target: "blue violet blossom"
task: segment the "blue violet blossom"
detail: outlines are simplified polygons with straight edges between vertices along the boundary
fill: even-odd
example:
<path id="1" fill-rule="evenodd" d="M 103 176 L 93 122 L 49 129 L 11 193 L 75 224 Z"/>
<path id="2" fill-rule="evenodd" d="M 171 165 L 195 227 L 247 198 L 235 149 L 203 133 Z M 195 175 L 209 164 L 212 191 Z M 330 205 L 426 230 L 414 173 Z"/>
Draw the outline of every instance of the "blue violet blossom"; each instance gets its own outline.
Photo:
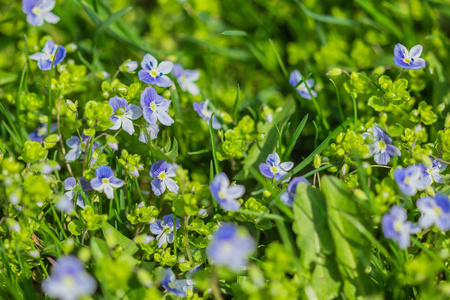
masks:
<path id="1" fill-rule="evenodd" d="M 176 280 L 176 277 L 174 273 L 171 269 L 166 269 L 164 275 L 165 273 L 163 280 L 162 278 L 161 284 L 166 290 L 178 297 L 186 297 L 187 295 L 187 290 L 192 289 L 192 286 L 189 286 L 186 279 L 184 279 Z"/>
<path id="2" fill-rule="evenodd" d="M 175 177 L 176 173 L 175 171 L 178 166 L 175 164 L 170 164 L 163 160 L 160 160 L 152 164 L 150 171 L 150 176 L 155 179 L 151 183 L 153 192 L 158 196 L 162 194 L 166 190 L 166 186 L 169 191 L 174 193 L 178 193 L 179 188 L 176 182 L 170 177 Z"/>
<path id="3" fill-rule="evenodd" d="M 418 209 L 421 213 L 418 223 L 420 227 L 426 229 L 434 225 L 439 229 L 445 231 L 450 230 L 450 200 L 448 196 L 443 194 L 438 194 L 433 197 L 426 196 L 417 200 L 416 204 Z"/>
<path id="4" fill-rule="evenodd" d="M 405 195 L 410 196 L 414 196 L 417 192 L 417 190 L 422 190 L 426 189 L 427 185 L 423 179 L 422 174 L 420 167 L 416 165 L 413 165 L 406 168 L 398 168 L 394 170 L 393 175 L 395 181 L 398 185 L 400 189 Z"/>
<path id="5" fill-rule="evenodd" d="M 123 187 L 124 181 L 115 177 L 111 167 L 103 165 L 98 168 L 95 173 L 96 177 L 93 178 L 90 182 L 93 189 L 97 191 L 104 192 L 108 199 L 114 199 L 114 188 L 118 188 Z"/>
<path id="6" fill-rule="evenodd" d="M 133 134 L 135 130 L 133 125 L 133 121 L 139 118 L 142 114 L 141 108 L 133 104 L 129 104 L 127 100 L 123 98 L 115 96 L 109 100 L 109 104 L 113 109 L 113 114 L 110 118 L 114 125 L 108 129 L 116 130 L 122 127 L 124 131 L 131 135 Z"/>
<path id="7" fill-rule="evenodd" d="M 57 260 L 56 264 L 51 271 L 50 277 L 44 280 L 42 284 L 42 289 L 45 294 L 50 297 L 63 300 L 74 300 L 82 298 L 82 297 L 92 295 L 96 290 L 97 284 L 94 278 L 86 272 L 82 263 L 74 256 L 63 256 Z"/>
<path id="8" fill-rule="evenodd" d="M 148 139 L 150 136 L 150 140 L 152 140 L 156 139 L 160 129 L 158 124 L 153 124 L 147 123 L 147 127 L 145 129 L 141 129 L 141 131 L 139 137 L 139 141 L 144 143 L 148 143 Z"/>
<path id="9" fill-rule="evenodd" d="M 46 44 L 44 45 L 43 52 L 39 52 L 32 54 L 29 58 L 33 60 L 37 61 L 38 68 L 44 71 L 51 70 L 52 68 L 52 64 L 53 62 L 53 67 L 57 66 L 65 57 L 67 52 L 65 48 L 61 46 L 56 45 L 53 41 L 47 40 Z"/>
<path id="10" fill-rule="evenodd" d="M 371 142 L 369 145 L 370 155 L 374 157 L 375 162 L 380 165 L 387 165 L 389 162 L 391 157 L 397 156 L 401 156 L 400 150 L 396 146 L 392 145 L 392 139 L 376 124 L 372 127 L 371 132 L 361 134 L 365 139 L 370 136 Z"/>
<path id="11" fill-rule="evenodd" d="M 426 61 L 420 57 L 423 49 L 424 48 L 420 45 L 413 46 L 409 52 L 406 47 L 399 43 L 394 47 L 394 56 L 393 60 L 395 64 L 399 67 L 406 69 L 418 70 L 424 68 L 426 65 Z"/>
<path id="12" fill-rule="evenodd" d="M 42 26 L 44 23 L 44 21 L 51 24 L 55 24 L 59 22 L 60 18 L 58 16 L 51 12 L 55 6 L 56 2 L 55 0 L 22 0 L 22 10 L 27 16 L 27 21 L 30 25 L 35 26 Z"/>
<path id="13" fill-rule="evenodd" d="M 218 266 L 227 266 L 230 270 L 238 272 L 248 265 L 249 261 L 248 260 L 249 255 L 256 250 L 256 244 L 254 239 L 246 232 L 242 230 L 232 223 L 225 223 L 216 231 L 211 242 L 210 243 L 207 248 L 207 255 L 210 261 L 211 261 Z"/>
<path id="14" fill-rule="evenodd" d="M 279 155 L 275 152 L 268 155 L 267 160 L 266 158 L 266 163 L 262 163 L 258 166 L 262 175 L 268 178 L 273 178 L 277 181 L 283 178 L 283 182 L 289 181 L 289 178 L 284 178 L 291 169 L 292 169 L 294 165 L 293 162 L 283 162 L 282 164 Z"/>
<path id="15" fill-rule="evenodd" d="M 154 223 L 150 225 L 150 230 L 155 236 L 156 234 L 156 239 L 158 242 L 158 247 L 161 248 L 166 242 L 169 243 L 173 243 L 174 237 L 173 231 L 174 227 L 174 214 L 171 214 L 163 216 L 162 220 L 158 220 Z M 176 218 L 176 230 L 178 230 L 181 226 L 181 225 L 178 218 Z"/>
<path id="16" fill-rule="evenodd" d="M 142 107 L 144 117 L 147 122 L 151 124 L 156 124 L 158 120 L 164 125 L 168 126 L 173 125 L 174 121 L 167 112 L 171 103 L 171 100 L 168 100 L 161 96 L 157 94 L 156 90 L 152 87 L 148 87 L 141 93 L 140 103 Z"/>
<path id="17" fill-rule="evenodd" d="M 197 81 L 200 75 L 200 72 L 195 70 L 190 70 L 184 69 L 181 65 L 177 64 L 176 63 L 173 67 L 172 72 L 173 76 L 175 76 L 180 87 L 183 91 L 188 91 L 191 95 L 195 96 L 199 94 L 201 92 L 200 91 L 195 81 Z"/>
<path id="18" fill-rule="evenodd" d="M 307 184 L 311 185 L 311 184 L 308 180 L 303 177 L 294 177 L 289 183 L 288 187 L 288 191 L 282 194 L 280 198 L 281 201 L 286 205 L 290 207 L 292 207 L 294 202 L 298 184 L 301 182 L 307 183 Z"/>
<path id="19" fill-rule="evenodd" d="M 309 79 L 305 81 L 301 74 L 298 70 L 295 70 L 290 73 L 289 82 L 292 86 L 294 86 L 302 98 L 308 99 L 312 99 L 311 94 L 315 99 L 317 96 L 317 92 L 312 89 L 314 85 L 315 84 L 314 79 Z M 300 84 L 299 84 L 302 80 L 304 81 Z M 309 87 L 310 93 L 308 90 Z M 306 86 L 305 84 L 306 81 Z"/>
<path id="20" fill-rule="evenodd" d="M 29 135 L 30 140 L 38 142 L 42 142 L 48 133 L 48 124 L 46 123 L 42 123 L 44 124 L 41 124 L 31 133 Z M 50 133 L 53 133 L 57 128 L 57 124 L 51 124 Z"/>
<path id="21" fill-rule="evenodd" d="M 73 136 L 66 140 L 66 143 L 69 148 L 72 148 L 66 153 L 65 160 L 68 162 L 74 161 L 81 157 L 80 156 L 85 154 L 86 145 L 89 141 L 89 137 L 83 134 L 82 136 L 82 140 L 77 136 Z M 92 146 L 92 151 L 94 151 L 99 145 L 95 142 Z"/>
<path id="22" fill-rule="evenodd" d="M 164 75 L 170 73 L 173 67 L 173 63 L 169 61 L 163 61 L 158 64 L 158 62 L 151 54 L 146 54 L 141 62 L 142 69 L 138 72 L 138 76 L 140 80 L 148 84 L 152 84 L 161 87 L 169 87 L 173 84 L 171 80 L 168 76 Z"/>
<path id="23" fill-rule="evenodd" d="M 391 239 L 396 241 L 401 249 L 405 249 L 409 247 L 410 243 L 410 235 L 418 233 L 420 231 L 420 227 L 407 220 L 406 210 L 401 206 L 393 206 L 390 211 L 390 212 L 385 214 L 382 219 L 382 229 L 384 234 L 386 238 Z"/>
<path id="24" fill-rule="evenodd" d="M 208 100 L 204 100 L 206 101 L 198 102 L 194 102 L 193 105 L 194 110 L 197 112 L 199 116 L 205 120 L 209 126 L 210 119 L 213 113 L 212 111 L 208 109 Z M 213 116 L 212 123 L 212 127 L 217 130 L 221 129 L 221 125 L 217 119 L 216 116 Z"/>
<path id="25" fill-rule="evenodd" d="M 226 211 L 235 211 L 239 210 L 240 206 L 238 199 L 244 196 L 245 190 L 244 186 L 234 184 L 230 185 L 230 181 L 225 173 L 221 172 L 216 175 L 210 185 L 210 191 L 214 198 L 222 208 Z"/>
<path id="26" fill-rule="evenodd" d="M 425 182 L 428 186 L 435 182 L 443 184 L 445 184 L 445 181 L 441 175 L 442 172 L 446 169 L 448 164 L 437 159 L 433 159 L 432 157 L 429 158 L 433 161 L 431 165 L 426 165 L 422 163 L 419 164 L 420 167 L 422 172 L 422 177 Z"/>

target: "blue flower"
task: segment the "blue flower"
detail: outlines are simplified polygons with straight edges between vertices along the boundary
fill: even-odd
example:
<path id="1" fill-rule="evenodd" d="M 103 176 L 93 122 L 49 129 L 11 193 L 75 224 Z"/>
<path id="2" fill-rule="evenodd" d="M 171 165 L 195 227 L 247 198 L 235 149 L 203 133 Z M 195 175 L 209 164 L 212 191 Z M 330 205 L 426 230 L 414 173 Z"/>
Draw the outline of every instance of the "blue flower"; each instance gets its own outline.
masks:
<path id="1" fill-rule="evenodd" d="M 288 186 L 288 191 L 282 194 L 280 198 L 283 203 L 290 207 L 292 207 L 295 199 L 295 196 L 297 192 L 297 187 L 300 182 L 303 182 L 308 184 L 311 185 L 311 184 L 308 180 L 303 177 L 294 177 Z"/>
<path id="2" fill-rule="evenodd" d="M 188 91 L 191 95 L 195 96 L 199 94 L 201 92 L 200 91 L 195 81 L 197 81 L 200 75 L 200 72 L 195 70 L 185 70 L 181 65 L 177 64 L 176 63 L 173 67 L 172 73 L 177 79 L 177 81 L 183 91 Z"/>
<path id="3" fill-rule="evenodd" d="M 72 198 L 67 197 L 66 194 L 59 198 L 55 205 L 56 209 L 60 211 L 60 212 L 64 212 L 68 214 L 70 214 L 73 212 L 74 208 L 74 204 L 72 200 Z"/>
<path id="4" fill-rule="evenodd" d="M 434 182 L 445 184 L 445 181 L 440 174 L 441 173 L 445 170 L 448 164 L 437 159 L 433 159 L 432 157 L 429 158 L 432 159 L 432 166 L 428 166 L 422 163 L 420 164 L 419 165 L 421 169 L 422 173 L 422 177 L 425 182 L 426 182 L 427 186 L 431 185 Z"/>
<path id="5" fill-rule="evenodd" d="M 174 227 L 174 214 L 170 214 L 163 217 L 162 220 L 158 220 L 154 223 L 150 225 L 150 230 L 155 236 L 156 234 L 156 239 L 158 242 L 158 247 L 161 248 L 166 242 L 171 243 L 173 243 L 174 237 L 173 231 Z M 178 230 L 181 226 L 181 225 L 178 218 L 176 218 L 176 230 Z"/>
<path id="6" fill-rule="evenodd" d="M 395 181 L 399 186 L 400 190 L 407 196 L 414 196 L 418 190 L 424 190 L 427 186 L 425 182 L 422 177 L 422 173 L 420 167 L 415 165 L 413 165 L 406 168 L 399 168 L 394 171 L 393 176 Z"/>
<path id="7" fill-rule="evenodd" d="M 42 290 L 47 296 L 63 300 L 72 300 L 91 295 L 96 292 L 97 284 L 94 278 L 86 272 L 82 263 L 74 256 L 65 256 L 58 259 L 56 264 L 53 268 L 50 277 L 44 280 L 42 284 Z"/>
<path id="8" fill-rule="evenodd" d="M 122 127 L 128 134 L 132 135 L 135 131 L 132 120 L 138 119 L 142 114 L 141 108 L 133 104 L 128 104 L 128 100 L 116 96 L 109 100 L 109 104 L 113 109 L 113 114 L 110 118 L 114 125 L 108 129 L 116 130 Z"/>
<path id="9" fill-rule="evenodd" d="M 434 225 L 441 230 L 446 231 L 450 229 L 450 200 L 448 196 L 443 194 L 438 194 L 434 197 L 424 197 L 417 200 L 416 204 L 418 209 L 422 214 L 418 222 L 419 226 L 425 229 L 430 227 Z"/>
<path id="10" fill-rule="evenodd" d="M 314 85 L 314 79 L 310 79 L 306 80 L 306 86 L 304 79 L 301 74 L 298 70 L 295 70 L 290 73 L 289 82 L 292 86 L 294 86 L 301 97 L 307 99 L 311 99 L 311 95 L 315 98 L 317 97 L 317 93 L 313 90 L 312 89 Z M 310 94 L 307 87 L 309 87 L 309 88 L 311 92 L 312 93 Z M 300 84 L 298 84 L 302 81 L 304 81 Z"/>
<path id="11" fill-rule="evenodd" d="M 277 181 L 283 178 L 285 179 L 284 182 L 288 181 L 290 178 L 284 178 L 287 174 L 293 167 L 293 162 L 283 162 L 282 164 L 279 155 L 275 152 L 268 155 L 267 160 L 266 158 L 266 163 L 261 163 L 259 166 L 260 171 L 265 177 L 269 178 L 273 178 Z"/>
<path id="12" fill-rule="evenodd" d="M 123 186 L 124 182 L 123 180 L 119 179 L 114 176 L 114 172 L 112 170 L 109 166 L 103 166 L 98 167 L 95 173 L 96 177 L 93 178 L 90 182 L 93 189 L 97 191 L 103 191 L 108 199 L 114 199 L 114 188 L 119 188 Z"/>
<path id="13" fill-rule="evenodd" d="M 136 61 L 134 61 L 128 60 L 119 67 L 120 71 L 125 72 L 132 73 L 136 70 L 138 66 L 138 62 Z"/>
<path id="14" fill-rule="evenodd" d="M 147 123 L 147 125 L 146 129 L 141 130 L 140 136 L 139 137 L 139 141 L 140 141 L 144 143 L 148 143 L 148 138 L 149 136 L 151 141 L 152 140 L 156 139 L 160 129 L 158 124 L 153 124 Z"/>
<path id="15" fill-rule="evenodd" d="M 173 63 L 168 61 L 162 61 L 158 66 L 158 62 L 151 54 L 146 54 L 141 62 L 142 71 L 141 69 L 138 74 L 140 80 L 148 84 L 153 84 L 159 87 L 169 87 L 173 84 L 171 80 L 168 76 L 164 75 L 170 73 L 173 67 Z"/>
<path id="16" fill-rule="evenodd" d="M 30 140 L 38 142 L 42 142 L 42 141 L 48 133 L 48 128 L 47 123 L 44 123 L 40 125 L 29 135 L 30 139 Z M 56 124 L 52 124 L 51 126 L 50 133 L 52 133 L 57 129 L 57 125 Z"/>
<path id="17" fill-rule="evenodd" d="M 143 110 L 143 114 L 146 121 L 151 124 L 156 124 L 158 119 L 163 125 L 169 126 L 174 123 L 174 120 L 169 116 L 167 112 L 171 103 L 171 100 L 168 100 L 163 97 L 158 95 L 156 91 L 153 87 L 147 87 L 141 95 L 140 102 Z"/>
<path id="18" fill-rule="evenodd" d="M 27 22 L 33 26 L 42 26 L 45 21 L 52 24 L 59 22 L 60 18 L 51 12 L 55 5 L 55 0 L 23 0 L 22 5 L 22 9 L 25 14 L 27 14 Z"/>
<path id="19" fill-rule="evenodd" d="M 176 276 L 175 275 L 171 269 L 166 269 L 165 271 L 165 275 L 161 282 L 161 285 L 168 291 L 174 294 L 175 296 L 180 297 L 186 297 L 187 295 L 187 290 L 192 289 L 192 286 L 187 285 L 187 280 L 183 279 L 184 280 L 176 280 Z"/>
<path id="20" fill-rule="evenodd" d="M 393 60 L 395 64 L 399 67 L 406 69 L 418 70 L 424 68 L 426 65 L 426 61 L 420 57 L 423 49 L 424 48 L 420 45 L 413 46 L 409 52 L 406 47 L 399 43 L 394 47 L 394 56 Z"/>
<path id="21" fill-rule="evenodd" d="M 176 172 L 177 164 L 170 164 L 163 160 L 159 160 L 152 165 L 150 171 L 150 177 L 155 178 L 151 183 L 153 191 L 157 197 L 162 194 L 166 190 L 166 186 L 169 191 L 174 193 L 178 193 L 179 188 L 175 181 L 169 177 L 176 177 Z"/>
<path id="22" fill-rule="evenodd" d="M 218 266 L 225 266 L 234 271 L 239 271 L 248 265 L 248 258 L 251 253 L 255 251 L 256 247 L 256 244 L 254 240 L 247 232 L 243 231 L 233 224 L 229 223 L 225 223 L 215 233 L 212 240 L 208 246 L 207 251 L 207 255 L 210 261 L 211 261 Z"/>
<path id="23" fill-rule="evenodd" d="M 68 177 L 64 182 L 64 188 L 67 192 L 63 195 L 72 201 L 75 195 L 76 183 L 77 185 L 76 179 L 73 177 Z M 83 191 L 88 191 L 92 190 L 92 188 L 90 182 L 88 181 L 83 177 L 80 178 L 80 183 Z M 85 206 L 85 202 L 82 197 L 81 193 L 78 193 L 77 199 L 77 203 L 76 203 L 80 208 L 84 208 Z"/>
<path id="24" fill-rule="evenodd" d="M 213 113 L 212 111 L 208 109 L 208 100 L 200 102 L 194 102 L 193 105 L 194 110 L 197 112 L 200 117 L 207 121 L 208 126 L 210 121 L 211 116 Z M 221 124 L 220 124 L 215 116 L 213 116 L 212 125 L 213 128 L 217 130 L 221 128 Z"/>
<path id="25" fill-rule="evenodd" d="M 398 244 L 401 249 L 405 249 L 409 247 L 410 243 L 410 235 L 418 233 L 420 231 L 420 227 L 407 220 L 406 210 L 401 206 L 393 206 L 390 212 L 385 214 L 382 219 L 382 229 L 384 234 L 386 238 L 395 240 Z"/>
<path id="26" fill-rule="evenodd" d="M 238 185 L 232 184 L 230 187 L 230 181 L 225 173 L 221 172 L 215 176 L 213 180 L 210 185 L 210 189 L 211 193 L 220 206 L 226 211 L 235 211 L 239 210 L 240 206 L 238 199 L 242 197 L 245 193 L 245 189 L 243 185 Z"/>
<path id="27" fill-rule="evenodd" d="M 362 137 L 367 138 L 369 135 L 373 140 L 369 145 L 370 155 L 374 157 L 375 162 L 380 165 L 386 165 L 390 162 L 390 157 L 401 156 L 400 150 L 396 146 L 392 145 L 392 140 L 376 123 L 372 128 L 371 133 L 364 133 Z"/>
<path id="28" fill-rule="evenodd" d="M 85 154 L 86 145 L 89 139 L 88 136 L 82 135 L 82 142 L 78 136 L 73 136 L 70 138 L 66 140 L 66 143 L 69 148 L 72 148 L 66 153 L 65 160 L 68 162 L 74 161 L 78 159 L 81 155 Z M 93 151 L 98 147 L 98 143 L 93 143 L 92 147 L 92 151 Z"/>
<path id="29" fill-rule="evenodd" d="M 46 71 L 52 69 L 52 62 L 54 67 L 56 66 L 65 58 L 67 50 L 63 46 L 59 46 L 59 50 L 57 45 L 52 41 L 48 40 L 44 46 L 43 52 L 39 52 L 32 54 L 29 58 L 38 62 L 37 64 L 39 69 Z"/>

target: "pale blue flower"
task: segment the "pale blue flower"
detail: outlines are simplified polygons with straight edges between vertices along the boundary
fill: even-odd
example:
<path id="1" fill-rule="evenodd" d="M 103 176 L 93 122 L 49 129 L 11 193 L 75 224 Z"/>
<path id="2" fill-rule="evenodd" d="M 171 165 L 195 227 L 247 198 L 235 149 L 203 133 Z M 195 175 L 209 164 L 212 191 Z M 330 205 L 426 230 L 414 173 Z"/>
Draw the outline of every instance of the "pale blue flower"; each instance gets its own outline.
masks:
<path id="1" fill-rule="evenodd" d="M 171 177 L 176 177 L 176 168 L 179 167 L 175 164 L 170 164 L 163 160 L 159 160 L 152 165 L 150 171 L 150 176 L 155 179 L 151 183 L 152 189 L 156 196 L 161 195 L 166 190 L 166 186 L 169 191 L 174 193 L 178 193 L 179 188 L 175 181 Z"/>
<path id="2" fill-rule="evenodd" d="M 297 187 L 300 182 L 303 182 L 308 184 L 311 185 L 311 184 L 308 180 L 303 177 L 294 177 L 291 181 L 288 186 L 288 191 L 284 193 L 281 195 L 280 200 L 286 205 L 290 207 L 292 207 L 295 199 L 295 196 L 297 192 Z"/>
<path id="3" fill-rule="evenodd" d="M 417 190 L 424 190 L 427 186 L 426 182 L 422 179 L 422 173 L 420 167 L 415 165 L 413 165 L 406 168 L 399 168 L 394 171 L 393 176 L 395 181 L 398 185 L 400 189 L 405 195 L 410 196 L 414 196 L 417 192 Z"/>
<path id="4" fill-rule="evenodd" d="M 156 139 L 160 129 L 158 124 L 153 124 L 147 123 L 147 127 L 146 128 L 141 130 L 139 137 L 139 141 L 144 143 L 148 143 L 148 139 L 150 136 L 150 140 L 152 140 Z"/>
<path id="5" fill-rule="evenodd" d="M 284 179 L 284 182 L 289 181 L 289 178 L 284 178 L 293 167 L 294 166 L 293 162 L 283 162 L 282 164 L 279 155 L 275 152 L 268 155 L 267 160 L 266 158 L 266 163 L 261 163 L 259 166 L 260 171 L 265 177 L 269 178 L 273 178 L 277 181 L 281 179 Z"/>
<path id="6" fill-rule="evenodd" d="M 172 73 L 177 79 L 177 81 L 183 91 L 188 91 L 191 95 L 195 96 L 199 94 L 201 92 L 200 91 L 195 81 L 197 81 L 200 75 L 200 72 L 195 70 L 190 70 L 184 69 L 181 65 L 177 64 L 175 64 L 172 69 Z"/>
<path id="7" fill-rule="evenodd" d="M 58 259 L 55 266 L 53 268 L 50 277 L 44 280 L 42 284 L 42 289 L 45 294 L 50 297 L 63 300 L 76 300 L 82 298 L 82 297 L 91 295 L 95 293 L 97 286 L 95 279 L 85 271 L 83 264 L 74 256 L 65 256 Z"/>
<path id="8" fill-rule="evenodd" d="M 390 212 L 385 214 L 382 219 L 382 229 L 384 234 L 386 238 L 391 239 L 396 241 L 401 249 L 405 249 L 409 247 L 410 243 L 410 235 L 418 233 L 420 231 L 420 227 L 407 220 L 406 210 L 401 206 L 393 206 Z"/>
<path id="9" fill-rule="evenodd" d="M 42 26 L 44 23 L 44 21 L 51 24 L 55 24 L 59 22 L 60 18 L 51 12 L 55 5 L 56 0 L 22 0 L 22 9 L 25 14 L 27 14 L 27 22 L 34 26 Z"/>
<path id="10" fill-rule="evenodd" d="M 302 98 L 308 99 L 312 99 L 311 94 L 315 99 L 317 96 L 317 92 L 312 89 L 314 85 L 314 79 L 309 79 L 305 81 L 301 74 L 298 70 L 295 70 L 290 73 L 289 82 L 292 86 L 294 86 Z M 308 90 L 309 87 L 310 93 Z M 306 81 L 306 86 L 305 84 Z"/>
<path id="11" fill-rule="evenodd" d="M 158 64 L 158 62 L 151 54 L 146 54 L 143 59 L 141 63 L 142 68 L 138 73 L 139 79 L 144 82 L 148 84 L 153 84 L 159 87 L 169 87 L 173 84 L 171 80 L 168 76 L 164 75 L 170 73 L 173 67 L 173 63 L 168 61 L 163 61 Z"/>
<path id="12" fill-rule="evenodd" d="M 450 229 L 450 200 L 448 196 L 443 194 L 438 194 L 433 197 L 429 197 L 429 196 L 418 199 L 416 203 L 418 209 L 422 214 L 418 222 L 419 226 L 426 229 L 434 225 L 441 230 L 446 231 Z"/>
<path id="13" fill-rule="evenodd" d="M 393 60 L 395 64 L 399 67 L 406 69 L 418 70 L 424 68 L 426 65 L 426 61 L 420 57 L 423 49 L 424 48 L 420 45 L 413 46 L 409 52 L 406 47 L 401 44 L 397 44 L 394 49 L 394 56 Z"/>
<path id="14" fill-rule="evenodd" d="M 192 286 L 189 286 L 186 279 L 184 279 L 176 280 L 176 276 L 175 275 L 171 269 L 166 269 L 165 271 L 165 275 L 161 282 L 161 284 L 165 289 L 173 294 L 178 297 L 186 297 L 187 295 L 187 290 L 192 289 Z"/>
<path id="15" fill-rule="evenodd" d="M 235 211 L 239 210 L 240 206 L 238 199 L 244 195 L 245 191 L 244 186 L 234 184 L 230 185 L 230 181 L 225 173 L 221 172 L 216 175 L 210 185 L 210 191 L 214 198 L 222 208 L 226 211 Z"/>
<path id="16" fill-rule="evenodd" d="M 169 126 L 174 123 L 174 121 L 167 112 L 171 103 L 171 100 L 168 100 L 163 97 L 158 95 L 156 91 L 153 87 L 147 87 L 141 95 L 140 102 L 143 110 L 143 114 L 146 121 L 151 124 L 156 124 L 158 120 L 164 125 Z"/>
<path id="17" fill-rule="evenodd" d="M 44 45 L 43 52 L 39 52 L 32 54 L 29 58 L 38 62 L 37 64 L 39 69 L 46 71 L 52 69 L 52 62 L 53 64 L 53 68 L 59 64 L 65 57 L 67 52 L 65 48 L 61 46 L 56 45 L 53 41 L 47 40 L 46 44 Z"/>
<path id="18" fill-rule="evenodd" d="M 109 104 L 113 109 L 113 114 L 110 118 L 114 125 L 108 129 L 116 130 L 122 127 L 124 131 L 125 131 L 131 135 L 133 134 L 135 130 L 132 122 L 142 116 L 142 112 L 141 108 L 133 104 L 129 104 L 127 100 L 123 98 L 115 96 L 109 100 Z"/>
<path id="19" fill-rule="evenodd" d="M 170 214 L 163 217 L 162 220 L 158 220 L 154 223 L 150 225 L 150 230 L 155 236 L 156 234 L 156 239 L 158 242 L 158 247 L 161 248 L 166 242 L 169 243 L 173 243 L 174 237 L 173 231 L 174 227 L 174 219 L 175 219 L 173 214 Z M 181 225 L 178 218 L 176 218 L 176 230 L 178 230 L 181 226 Z"/>
<path id="20" fill-rule="evenodd" d="M 370 155 L 374 157 L 375 162 L 380 165 L 387 165 L 389 162 L 391 157 L 397 156 L 401 156 L 400 150 L 396 146 L 392 145 L 392 140 L 376 123 L 369 132 L 361 135 L 365 138 L 371 136 L 372 141 L 369 145 Z"/>
<path id="21" fill-rule="evenodd" d="M 123 180 L 119 179 L 114 176 L 114 172 L 112 170 L 109 166 L 100 166 L 95 173 L 96 177 L 93 178 L 90 182 L 93 189 L 97 191 L 104 192 L 108 199 L 114 199 L 114 188 L 119 188 L 123 186 L 124 182 Z"/>
<path id="22" fill-rule="evenodd" d="M 221 226 L 215 233 L 212 240 L 207 248 L 207 255 L 210 261 L 217 266 L 225 266 L 234 271 L 239 271 L 248 265 L 248 257 L 256 250 L 256 244 L 254 239 L 246 232 L 240 229 L 235 224 L 227 223 Z"/>
<path id="23" fill-rule="evenodd" d="M 199 116 L 205 120 L 209 126 L 210 119 L 213 113 L 212 111 L 208 109 L 208 105 L 209 101 L 205 100 L 206 101 L 198 102 L 194 102 L 193 105 L 194 110 L 198 113 Z M 221 129 L 221 125 L 219 121 L 217 119 L 215 115 L 214 114 L 212 121 L 212 127 L 217 130 Z"/>
<path id="24" fill-rule="evenodd" d="M 448 164 L 437 159 L 433 159 L 432 157 L 429 158 L 432 160 L 432 164 L 430 166 L 428 165 L 422 164 L 424 163 L 419 164 L 420 167 L 422 172 L 422 177 L 424 181 L 425 181 L 427 185 L 431 185 L 434 182 L 445 184 L 445 181 L 441 175 L 442 172 L 446 169 Z"/>

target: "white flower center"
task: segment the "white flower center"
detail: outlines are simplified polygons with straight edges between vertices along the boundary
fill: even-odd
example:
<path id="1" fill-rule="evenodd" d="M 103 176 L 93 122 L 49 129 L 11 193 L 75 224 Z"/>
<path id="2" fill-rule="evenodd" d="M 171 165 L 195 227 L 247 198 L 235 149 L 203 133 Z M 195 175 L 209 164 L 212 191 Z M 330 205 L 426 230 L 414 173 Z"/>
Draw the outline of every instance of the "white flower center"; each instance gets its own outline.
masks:
<path id="1" fill-rule="evenodd" d="M 32 13 L 36 15 L 39 15 L 40 13 L 41 12 L 39 7 L 37 6 L 36 6 L 32 9 Z"/>
<path id="2" fill-rule="evenodd" d="M 152 102 L 152 104 L 151 102 L 149 106 L 151 110 L 155 111 L 157 107 L 158 106 L 154 103 L 156 102 Z"/>
<path id="3" fill-rule="evenodd" d="M 158 176 L 159 179 L 163 180 L 167 178 L 167 175 L 163 170 Z"/>
<path id="4" fill-rule="evenodd" d="M 109 183 L 109 179 L 107 178 L 103 178 L 102 180 L 103 184 L 108 184 Z"/>
<path id="5" fill-rule="evenodd" d="M 156 70 L 152 70 L 148 72 L 150 73 L 149 74 L 154 78 L 158 77 L 158 72 Z"/>
<path id="6" fill-rule="evenodd" d="M 278 168 L 274 166 L 270 168 L 271 172 L 274 174 L 278 173 Z"/>
<path id="7" fill-rule="evenodd" d="M 403 227 L 403 223 L 399 221 L 395 221 L 394 224 L 394 228 L 397 232 L 401 231 Z"/>

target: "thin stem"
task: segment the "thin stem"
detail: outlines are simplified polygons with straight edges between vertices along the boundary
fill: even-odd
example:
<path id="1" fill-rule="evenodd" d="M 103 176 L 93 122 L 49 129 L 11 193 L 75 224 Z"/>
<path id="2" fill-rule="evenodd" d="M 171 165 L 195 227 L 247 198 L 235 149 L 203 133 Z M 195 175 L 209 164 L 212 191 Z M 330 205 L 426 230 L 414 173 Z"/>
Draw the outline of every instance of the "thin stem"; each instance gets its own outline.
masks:
<path id="1" fill-rule="evenodd" d="M 222 300 L 224 299 L 220 291 L 219 285 L 218 282 L 218 278 L 217 273 L 215 267 L 211 276 L 211 289 L 215 298 L 218 300 Z"/>
<path id="2" fill-rule="evenodd" d="M 188 225 L 189 217 L 186 213 L 184 219 L 185 225 L 184 223 L 185 229 L 185 245 L 188 256 L 189 261 L 192 267 L 193 263 L 194 264 L 192 256 L 190 249 L 189 243 L 188 232 Z"/>

